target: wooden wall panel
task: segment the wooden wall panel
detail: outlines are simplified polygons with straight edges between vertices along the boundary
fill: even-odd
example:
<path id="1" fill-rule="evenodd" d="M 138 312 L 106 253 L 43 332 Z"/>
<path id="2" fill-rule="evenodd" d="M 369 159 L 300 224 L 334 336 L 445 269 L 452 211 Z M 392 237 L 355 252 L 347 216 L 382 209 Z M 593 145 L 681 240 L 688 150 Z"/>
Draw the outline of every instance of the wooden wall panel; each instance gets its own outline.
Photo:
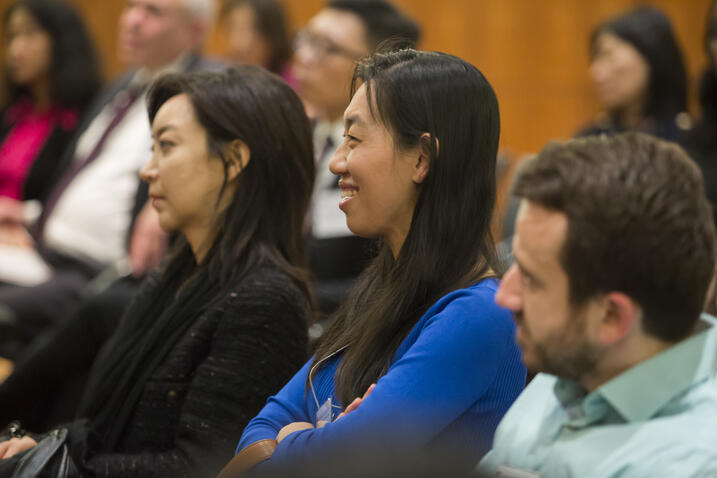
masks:
<path id="1" fill-rule="evenodd" d="M 572 0 L 485 0 L 395 0 L 422 23 L 425 32 L 421 48 L 447 52 L 460 56 L 478 66 L 493 84 L 499 97 L 503 123 L 502 144 L 505 149 L 518 153 L 533 152 L 551 138 L 569 138 L 580 126 L 590 122 L 599 110 L 587 72 L 589 62 L 587 42 L 590 32 L 600 21 L 635 5 L 649 3 L 664 9 L 673 20 L 677 34 L 684 49 L 693 83 L 704 64 L 702 41 L 705 14 L 710 0 L 602 0 L 594 1 Z M 295 19 L 309 18 L 321 2 L 301 0 L 288 0 Z"/>
<path id="2" fill-rule="evenodd" d="M 504 149 L 517 153 L 536 151 L 549 139 L 570 137 L 576 129 L 590 121 L 598 111 L 587 71 L 588 64 L 587 41 L 590 31 L 600 21 L 625 9 L 643 2 L 636 0 L 442 0 L 395 0 L 408 12 L 420 21 L 424 28 L 423 48 L 443 51 L 461 56 L 479 67 L 494 85 L 500 101 L 503 124 L 502 143 Z M 710 0 L 652 0 L 646 2 L 663 8 L 672 18 L 687 58 L 693 87 L 696 87 L 696 78 L 705 61 L 702 49 L 704 18 Z M 104 59 L 108 78 L 116 75 L 123 69 L 116 59 L 116 21 L 125 0 L 69 0 L 79 7 L 87 19 Z M 303 25 L 323 4 L 323 0 L 285 0 L 294 28 Z M 222 33 L 219 27 L 208 43 L 208 53 L 219 55 L 222 50 Z M 9 4 L 9 0 L 0 0 L 0 7 Z"/>

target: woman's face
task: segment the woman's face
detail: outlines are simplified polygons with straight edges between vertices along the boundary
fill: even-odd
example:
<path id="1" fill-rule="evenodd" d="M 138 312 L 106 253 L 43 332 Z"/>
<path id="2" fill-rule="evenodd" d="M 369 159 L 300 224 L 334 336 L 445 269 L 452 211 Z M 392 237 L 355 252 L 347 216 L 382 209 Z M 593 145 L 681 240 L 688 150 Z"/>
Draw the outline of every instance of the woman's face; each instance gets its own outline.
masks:
<path id="1" fill-rule="evenodd" d="M 598 95 L 603 107 L 610 112 L 629 107 L 641 106 L 644 101 L 648 86 L 650 69 L 647 62 L 634 46 L 611 33 L 605 31 L 596 38 L 593 58 L 589 72 L 596 86 Z"/>
<path id="2" fill-rule="evenodd" d="M 396 147 L 390 132 L 381 124 L 374 120 L 369 111 L 365 85 L 361 85 L 344 114 L 345 138 L 330 161 L 330 172 L 340 176 L 341 199 L 339 206 L 346 216 L 347 225 L 352 232 L 362 237 L 383 237 L 387 239 L 396 257 L 410 228 L 414 209 L 420 192 L 420 185 L 427 172 L 428 160 L 422 156 L 419 146 L 401 152 Z"/>
<path id="3" fill-rule="evenodd" d="M 196 238 L 205 239 L 212 232 L 215 218 L 222 213 L 233 195 L 233 183 L 228 184 L 222 196 L 223 201 L 219 201 L 220 193 L 225 175 L 222 159 L 209 155 L 207 148 L 207 133 L 195 118 L 194 110 L 187 95 L 181 94 L 170 99 L 163 104 L 155 116 L 152 126 L 153 143 L 151 160 L 142 167 L 140 175 L 149 185 L 149 196 L 153 206 L 157 210 L 161 227 L 167 231 L 180 231 L 189 239 Z"/>
<path id="4" fill-rule="evenodd" d="M 251 7 L 247 4 L 242 4 L 232 9 L 227 16 L 228 34 L 228 42 L 227 55 L 231 60 L 241 64 L 254 64 L 268 68 L 269 64 L 271 52 L 271 46 L 269 42 L 258 29 L 255 14 Z"/>
<path id="5" fill-rule="evenodd" d="M 50 72 L 52 52 L 52 41 L 50 35 L 45 31 L 41 27 L 25 8 L 19 7 L 10 15 L 6 27 L 6 46 L 7 50 L 6 61 L 8 73 L 15 83 L 29 86 L 46 80 Z"/>

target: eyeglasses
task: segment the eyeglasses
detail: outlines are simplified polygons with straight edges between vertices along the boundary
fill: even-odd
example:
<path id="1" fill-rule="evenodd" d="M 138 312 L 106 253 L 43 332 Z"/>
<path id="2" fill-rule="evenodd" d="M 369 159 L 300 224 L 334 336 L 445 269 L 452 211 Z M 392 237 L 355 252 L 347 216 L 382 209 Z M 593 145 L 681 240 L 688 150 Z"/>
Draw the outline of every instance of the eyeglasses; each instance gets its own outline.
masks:
<path id="1" fill-rule="evenodd" d="M 354 61 L 362 58 L 365 54 L 354 52 L 337 44 L 328 38 L 312 32 L 308 30 L 300 30 L 295 35 L 293 45 L 294 50 L 297 51 L 303 47 L 307 47 L 311 49 L 319 62 L 327 56 L 342 56 L 350 59 Z"/>

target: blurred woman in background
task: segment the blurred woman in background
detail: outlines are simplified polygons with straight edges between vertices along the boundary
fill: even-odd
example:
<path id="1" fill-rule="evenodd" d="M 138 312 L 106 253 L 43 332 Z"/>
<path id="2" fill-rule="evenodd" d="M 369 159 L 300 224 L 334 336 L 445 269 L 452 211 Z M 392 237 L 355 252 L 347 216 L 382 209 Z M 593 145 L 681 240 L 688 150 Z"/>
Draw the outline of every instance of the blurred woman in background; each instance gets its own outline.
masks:
<path id="1" fill-rule="evenodd" d="M 681 133 L 679 121 L 683 118 L 680 114 L 686 111 L 687 77 L 683 57 L 668 17 L 659 10 L 644 5 L 607 21 L 597 27 L 590 38 L 591 62 L 589 73 L 596 86 L 598 97 L 604 111 L 598 121 L 579 132 L 579 136 L 637 130 L 669 140 L 676 140 Z"/>
<path id="2" fill-rule="evenodd" d="M 34 199 L 43 200 L 60 172 L 59 160 L 75 129 L 83 111 L 100 87 L 100 68 L 95 51 L 84 24 L 77 12 L 64 2 L 56 0 L 19 0 L 6 9 L 3 16 L 5 59 L 4 105 L 0 113 L 0 215 L 12 218 L 22 212 L 19 201 Z M 15 218 L 15 222 L 22 222 L 21 218 Z"/>
<path id="3" fill-rule="evenodd" d="M 280 75 L 293 86 L 290 73 L 289 64 L 292 52 L 286 12 L 280 0 L 228 0 L 225 17 L 228 33 L 228 43 L 225 55 L 231 60 L 240 64 L 254 64 L 262 66 L 272 72 Z"/>

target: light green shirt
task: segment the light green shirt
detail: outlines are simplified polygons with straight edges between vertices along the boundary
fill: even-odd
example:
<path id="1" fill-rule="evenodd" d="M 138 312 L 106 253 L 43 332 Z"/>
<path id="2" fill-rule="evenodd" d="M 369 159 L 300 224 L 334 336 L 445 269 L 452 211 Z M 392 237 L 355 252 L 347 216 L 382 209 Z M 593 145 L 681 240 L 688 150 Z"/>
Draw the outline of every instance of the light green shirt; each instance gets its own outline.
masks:
<path id="1" fill-rule="evenodd" d="M 479 465 L 479 470 L 499 476 L 555 478 L 579 477 L 598 478 L 628 477 L 633 478 L 668 478 L 717 477 L 717 318 L 703 316 L 697 333 L 621 374 L 588 394 L 578 383 L 543 374 L 538 375 L 523 392 L 502 420 L 496 432 L 493 449 Z"/>

